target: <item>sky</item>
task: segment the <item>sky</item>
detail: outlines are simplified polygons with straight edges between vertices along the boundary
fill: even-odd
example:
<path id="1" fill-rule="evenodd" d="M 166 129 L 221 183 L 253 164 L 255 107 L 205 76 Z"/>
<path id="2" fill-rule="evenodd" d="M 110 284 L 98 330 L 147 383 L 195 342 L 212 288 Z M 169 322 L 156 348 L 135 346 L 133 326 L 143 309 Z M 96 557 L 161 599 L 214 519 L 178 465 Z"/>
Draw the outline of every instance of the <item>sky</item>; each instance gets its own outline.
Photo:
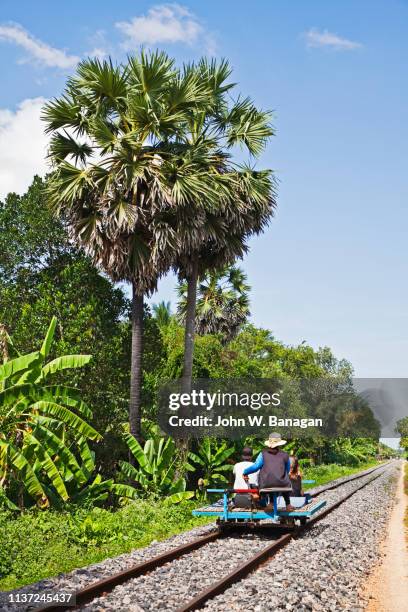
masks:
<path id="1" fill-rule="evenodd" d="M 0 198 L 12 190 L 23 194 L 35 173 L 45 173 L 46 140 L 39 117 L 43 102 L 61 93 L 65 81 L 80 59 L 90 54 L 121 61 L 141 46 L 164 49 L 181 62 L 205 55 L 228 58 L 234 69 L 233 78 L 243 95 L 250 95 L 259 107 L 273 110 L 276 133 L 257 165 L 273 169 L 280 184 L 276 217 L 262 236 L 252 240 L 250 253 L 240 265 L 246 270 L 251 288 L 251 320 L 257 325 L 272 330 L 276 337 L 289 345 L 306 341 L 314 347 L 330 346 L 337 357 L 350 359 L 358 377 L 404 377 L 408 375 L 408 256 L 407 239 L 408 217 L 408 107 L 407 100 L 408 2 L 400 0 L 262 0 L 184 1 L 166 4 L 142 1 L 101 2 L 72 0 L 65 3 L 2 0 L 0 10 L 0 67 L 3 81 L 0 93 Z M 162 280 L 152 301 L 169 300 L 175 305 L 175 278 L 170 276 Z"/>

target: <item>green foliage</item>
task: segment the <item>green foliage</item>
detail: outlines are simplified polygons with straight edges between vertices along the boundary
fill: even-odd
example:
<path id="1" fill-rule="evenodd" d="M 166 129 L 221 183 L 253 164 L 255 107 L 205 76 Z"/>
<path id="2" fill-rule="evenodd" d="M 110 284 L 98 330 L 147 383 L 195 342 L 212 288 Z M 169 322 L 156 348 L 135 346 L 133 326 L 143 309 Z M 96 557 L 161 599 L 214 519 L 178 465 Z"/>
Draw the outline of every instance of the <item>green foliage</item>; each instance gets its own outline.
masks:
<path id="1" fill-rule="evenodd" d="M 250 288 L 247 282 L 247 277 L 241 269 L 235 266 L 224 267 L 220 270 L 208 272 L 201 278 L 197 288 L 196 319 L 195 318 L 196 332 L 201 335 L 210 334 L 220 334 L 222 343 L 226 343 L 236 336 L 242 326 L 247 320 L 250 314 L 248 293 Z M 178 317 L 181 323 L 185 322 L 187 307 L 187 283 L 183 282 L 178 285 L 179 298 L 178 309 Z"/>
<path id="2" fill-rule="evenodd" d="M 302 461 L 303 465 L 328 464 L 335 464 L 343 466 L 358 466 L 365 462 L 374 460 L 378 452 L 378 441 L 367 438 L 332 438 L 314 437 L 310 438 L 295 439 L 285 446 L 285 450 L 295 455 Z"/>
<path id="3" fill-rule="evenodd" d="M 227 461 L 237 452 L 233 443 L 210 438 L 204 438 L 198 445 L 196 452 L 190 452 L 188 456 L 190 461 L 196 464 L 198 468 L 198 473 L 202 475 L 203 483 L 204 487 L 214 486 L 220 483 L 229 483 L 228 473 L 232 471 L 233 463 Z"/>
<path id="4" fill-rule="evenodd" d="M 163 329 L 167 328 L 170 324 L 172 320 L 173 316 L 171 312 L 171 303 L 162 301 L 158 304 L 153 304 L 153 314 L 159 328 Z"/>
<path id="5" fill-rule="evenodd" d="M 172 438 L 166 438 L 156 435 L 147 439 L 143 448 L 131 434 L 125 434 L 124 437 L 130 451 L 137 463 L 137 468 L 126 461 L 120 461 L 120 469 L 123 476 L 139 484 L 144 493 L 165 496 L 168 503 L 178 503 L 184 499 L 188 499 L 194 496 L 193 491 L 186 491 L 186 482 L 184 477 L 176 477 L 177 461 L 176 445 Z"/>
<path id="6" fill-rule="evenodd" d="M 219 338 L 212 335 L 196 336 L 195 343 L 193 367 L 193 378 L 219 378 L 225 376 L 225 367 L 223 361 L 223 347 Z M 184 330 L 173 321 L 162 334 L 165 354 L 166 358 L 163 364 L 162 379 L 176 379 L 181 377 L 183 369 L 184 343 Z"/>
<path id="7" fill-rule="evenodd" d="M 405 452 L 408 453 L 408 417 L 403 417 L 405 418 L 401 419 L 397 422 L 396 431 L 400 434 L 401 438 L 400 442 L 400 446 L 405 449 Z"/>
<path id="8" fill-rule="evenodd" d="M 35 175 L 31 186 L 23 197 L 13 193 L 8 194 L 4 201 L 0 203 L 0 289 L 10 284 L 18 278 L 24 277 L 29 282 L 30 276 L 51 265 L 63 256 L 68 256 L 75 251 L 69 240 L 63 221 L 53 219 L 47 203 L 47 199 L 44 192 L 42 179 Z"/>
<path id="9" fill-rule="evenodd" d="M 42 512 L 34 509 L 21 514 L 0 510 L 0 531 L 1 535 L 0 558 L 0 589 L 5 590 L 14 588 L 100 561 L 148 544 L 153 540 L 161 540 L 186 529 L 205 523 L 208 519 L 193 518 L 190 513 L 198 502 L 184 501 L 176 505 L 163 506 L 162 501 L 148 499 L 130 503 L 115 511 L 94 508 L 88 509 L 84 507 L 70 510 Z"/>
<path id="10" fill-rule="evenodd" d="M 327 347 L 318 351 L 303 343 L 297 346 L 289 346 L 276 339 L 270 331 L 247 324 L 226 347 L 219 336 L 208 334 L 196 337 L 193 366 L 193 378 L 278 378 L 307 379 L 333 376 L 338 381 L 349 381 L 352 374 L 351 365 L 344 360 L 338 362 Z M 162 378 L 179 378 L 182 372 L 184 341 L 183 330 L 174 321 L 164 330 L 162 335 L 166 357 L 162 373 Z"/>
<path id="11" fill-rule="evenodd" d="M 324 484 L 336 479 L 349 476 L 357 472 L 373 467 L 377 464 L 374 460 L 368 461 L 364 461 L 360 464 L 354 467 L 335 464 L 324 464 L 316 466 L 309 466 L 306 461 L 300 460 L 300 462 L 303 472 L 303 478 L 316 481 L 312 484 L 305 484 L 304 487 L 305 490 Z"/>
<path id="12" fill-rule="evenodd" d="M 400 454 L 398 450 L 391 447 L 381 442 L 379 442 L 378 447 L 378 455 L 380 459 L 387 459 L 396 458 L 400 457 Z"/>
<path id="13" fill-rule="evenodd" d="M 377 441 L 366 438 L 336 438 L 331 443 L 327 455 L 332 461 L 341 465 L 346 465 L 357 466 L 364 462 L 370 461 L 375 459 L 377 453 L 378 447 Z"/>
<path id="14" fill-rule="evenodd" d="M 121 424 L 127 420 L 129 400 L 130 362 L 130 343 L 129 302 L 122 288 L 114 287 L 113 283 L 94 268 L 90 262 L 69 240 L 64 223 L 52 215 L 44 195 L 45 185 L 37 176 L 25 195 L 10 194 L 0 205 L 0 242 L 11 246 L 7 249 L 0 248 L 0 330 L 2 323 L 13 335 L 14 343 L 25 353 L 35 351 L 46 331 L 51 317 L 57 313 L 58 323 L 49 359 L 66 354 L 92 354 L 93 358 L 86 368 L 69 370 L 54 375 L 56 380 L 80 388 L 83 400 L 94 408 L 94 427 L 104 435 L 104 444 L 91 445 L 96 454 L 96 461 L 106 476 L 112 477 L 118 460 L 125 457 L 126 447 L 121 437 Z M 155 411 L 154 397 L 164 353 L 162 338 L 157 324 L 146 306 L 144 318 L 143 381 L 142 395 L 144 414 L 154 418 Z M 38 228 L 39 234 L 33 232 L 31 228 Z M 13 219 L 18 230 L 14 228 Z"/>
<path id="15" fill-rule="evenodd" d="M 55 496 L 66 502 L 70 497 L 68 483 L 74 482 L 78 485 L 84 485 L 90 476 L 85 464 L 80 463 L 73 452 L 73 447 L 77 446 L 80 458 L 90 455 L 87 440 L 101 440 L 100 434 L 84 420 L 83 416 L 90 417 L 92 413 L 75 390 L 64 386 L 47 384 L 49 376 L 69 368 L 75 369 L 85 366 L 90 360 L 90 355 L 68 355 L 47 362 L 57 323 L 54 316 L 39 351 L 4 361 L 0 368 L 0 483 L 4 489 L 17 496 L 20 507 L 24 504 L 23 490 L 42 507 L 47 507 Z"/>

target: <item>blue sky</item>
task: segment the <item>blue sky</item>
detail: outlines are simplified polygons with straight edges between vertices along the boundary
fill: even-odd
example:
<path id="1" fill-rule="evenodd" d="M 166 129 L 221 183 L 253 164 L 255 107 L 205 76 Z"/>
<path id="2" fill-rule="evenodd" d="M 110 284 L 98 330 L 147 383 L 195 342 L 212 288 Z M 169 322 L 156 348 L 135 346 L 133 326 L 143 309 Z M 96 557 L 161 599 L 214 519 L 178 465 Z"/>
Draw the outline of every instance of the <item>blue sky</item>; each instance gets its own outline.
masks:
<path id="1" fill-rule="evenodd" d="M 252 96 L 259 106 L 275 110 L 274 122 L 277 133 L 258 165 L 273 168 L 279 179 L 279 204 L 275 220 L 262 237 L 252 240 L 250 253 L 243 263 L 252 286 L 252 322 L 270 329 L 287 344 L 305 340 L 315 347 L 329 345 L 337 356 L 350 359 L 359 377 L 405 377 L 407 373 L 408 334 L 407 243 L 408 159 L 407 50 L 408 2 L 392 0 L 308 0 L 271 0 L 206 2 L 186 1 L 175 5 L 141 1 L 56 3 L 2 0 L 0 15 L 0 62 L 3 86 L 0 92 L 0 196 L 11 189 L 23 192 L 34 172 L 45 172 L 44 153 L 46 144 L 38 117 L 43 100 L 58 94 L 78 58 L 90 53 L 110 54 L 119 61 L 142 44 L 164 48 L 181 62 L 208 53 L 229 58 L 241 91 Z M 175 301 L 174 278 L 163 279 L 156 301 L 163 299 Z"/>

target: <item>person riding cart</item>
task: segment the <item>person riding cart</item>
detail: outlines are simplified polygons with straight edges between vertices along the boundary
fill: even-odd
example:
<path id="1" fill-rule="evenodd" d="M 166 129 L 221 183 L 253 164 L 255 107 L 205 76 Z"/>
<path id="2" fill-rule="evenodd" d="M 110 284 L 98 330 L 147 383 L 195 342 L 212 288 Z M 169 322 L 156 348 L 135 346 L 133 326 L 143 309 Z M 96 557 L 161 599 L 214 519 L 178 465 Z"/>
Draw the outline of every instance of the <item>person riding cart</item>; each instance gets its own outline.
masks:
<path id="1" fill-rule="evenodd" d="M 284 500 L 286 505 L 286 511 L 290 512 L 294 510 L 293 506 L 290 504 L 291 482 L 289 478 L 290 464 L 289 454 L 279 448 L 287 443 L 282 439 L 280 433 L 271 433 L 265 443 L 265 447 L 258 456 L 254 464 L 245 468 L 243 472 L 243 478 L 247 483 L 249 480 L 249 475 L 255 472 L 259 471 L 259 488 L 260 492 L 269 490 L 278 489 Z"/>
<path id="2" fill-rule="evenodd" d="M 243 477 L 244 469 L 253 465 L 253 455 L 252 448 L 248 447 L 244 447 L 242 454 L 242 460 L 234 465 L 233 471 L 234 477 L 234 489 L 244 489 L 248 488 L 248 484 Z M 241 493 L 235 494 L 234 505 L 241 508 L 251 508 L 253 504 L 252 503 L 254 499 L 254 495 Z M 258 472 L 253 472 L 251 478 L 251 483 L 249 486 L 250 490 L 258 487 Z"/>

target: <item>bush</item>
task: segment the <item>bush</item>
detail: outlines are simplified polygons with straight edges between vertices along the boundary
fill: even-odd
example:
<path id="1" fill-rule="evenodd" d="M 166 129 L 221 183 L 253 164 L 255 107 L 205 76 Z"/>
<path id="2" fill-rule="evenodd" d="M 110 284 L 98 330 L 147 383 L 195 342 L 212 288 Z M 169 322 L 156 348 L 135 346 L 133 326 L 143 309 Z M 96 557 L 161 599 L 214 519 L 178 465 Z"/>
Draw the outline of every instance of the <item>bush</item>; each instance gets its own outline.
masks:
<path id="1" fill-rule="evenodd" d="M 0 512 L 0 531 L 1 535 L 0 558 L 0 589 L 11 589 L 84 566 L 149 544 L 153 540 L 162 540 L 182 531 L 206 522 L 210 519 L 200 519 L 192 517 L 191 512 L 198 502 L 184 501 L 177 505 L 164 505 L 160 501 L 141 500 L 130 503 L 116 511 L 110 511 L 99 508 L 74 510 L 61 512 L 52 510 L 42 511 L 34 509 L 18 516 L 6 510 Z"/>

